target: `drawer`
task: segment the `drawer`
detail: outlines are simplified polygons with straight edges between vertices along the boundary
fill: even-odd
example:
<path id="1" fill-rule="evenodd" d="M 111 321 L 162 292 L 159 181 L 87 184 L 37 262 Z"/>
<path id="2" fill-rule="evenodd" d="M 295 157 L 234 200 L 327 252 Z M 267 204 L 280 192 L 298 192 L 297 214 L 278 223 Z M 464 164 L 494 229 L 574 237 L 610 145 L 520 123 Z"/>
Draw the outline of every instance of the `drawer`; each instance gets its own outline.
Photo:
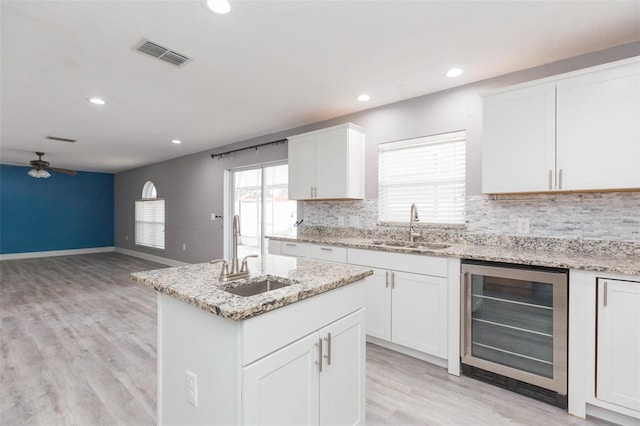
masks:
<path id="1" fill-rule="evenodd" d="M 307 243 L 298 243 L 281 241 L 281 255 L 293 256 L 298 257 L 307 257 Z"/>
<path id="2" fill-rule="evenodd" d="M 307 251 L 308 257 L 313 259 L 320 260 L 343 263 L 347 263 L 347 249 L 343 247 L 326 246 L 316 245 L 309 245 Z"/>
<path id="3" fill-rule="evenodd" d="M 448 271 L 448 258 L 409 254 L 357 249 L 348 249 L 348 263 L 352 264 L 390 270 L 442 277 L 447 277 Z"/>

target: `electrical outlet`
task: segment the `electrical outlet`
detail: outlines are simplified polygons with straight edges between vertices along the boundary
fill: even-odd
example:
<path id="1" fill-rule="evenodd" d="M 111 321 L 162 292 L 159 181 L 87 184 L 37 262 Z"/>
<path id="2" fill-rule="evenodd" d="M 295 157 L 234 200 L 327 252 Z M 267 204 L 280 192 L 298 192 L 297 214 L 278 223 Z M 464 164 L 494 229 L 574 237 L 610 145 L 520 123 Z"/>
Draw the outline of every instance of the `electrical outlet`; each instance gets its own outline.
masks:
<path id="1" fill-rule="evenodd" d="M 185 380 L 186 380 L 185 384 L 186 398 L 187 402 L 191 404 L 195 407 L 199 406 L 198 405 L 197 390 L 197 376 L 193 373 L 186 369 L 185 376 Z"/>
<path id="2" fill-rule="evenodd" d="M 529 219 L 519 218 L 517 221 L 517 232 L 520 234 L 529 234 L 530 232 L 530 224 Z"/>
<path id="3" fill-rule="evenodd" d="M 126 241 L 128 241 L 128 235 L 126 235 L 125 238 Z"/>
<path id="4" fill-rule="evenodd" d="M 343 216 L 339 216 L 338 219 L 338 226 L 343 227 L 345 224 L 345 217 Z"/>
<path id="5" fill-rule="evenodd" d="M 359 227 L 359 216 L 355 215 L 351 215 L 349 218 L 349 226 L 352 227 Z"/>
<path id="6" fill-rule="evenodd" d="M 211 221 L 215 221 L 216 220 L 216 216 L 215 213 L 211 213 L 210 218 L 211 216 Z"/>
<path id="7" fill-rule="evenodd" d="M 183 243 L 182 248 L 183 251 L 186 251 L 186 243 Z"/>

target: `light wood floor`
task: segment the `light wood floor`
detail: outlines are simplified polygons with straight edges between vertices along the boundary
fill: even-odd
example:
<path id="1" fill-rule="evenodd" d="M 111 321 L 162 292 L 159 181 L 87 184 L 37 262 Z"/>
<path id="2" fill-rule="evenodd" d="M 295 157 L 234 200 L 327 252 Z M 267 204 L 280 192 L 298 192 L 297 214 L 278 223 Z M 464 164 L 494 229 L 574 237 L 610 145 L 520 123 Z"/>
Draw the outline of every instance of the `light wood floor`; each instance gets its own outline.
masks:
<path id="1" fill-rule="evenodd" d="M 156 298 L 152 290 L 138 286 L 129 279 L 130 272 L 159 268 L 159 264 L 115 253 L 96 254 L 23 260 L 0 261 L 0 425 L 153 425 L 156 421 Z M 598 423 L 574 418 L 562 410 L 469 378 L 448 375 L 445 369 L 369 344 L 367 350 L 367 424 L 460 425 L 589 425 Z"/>

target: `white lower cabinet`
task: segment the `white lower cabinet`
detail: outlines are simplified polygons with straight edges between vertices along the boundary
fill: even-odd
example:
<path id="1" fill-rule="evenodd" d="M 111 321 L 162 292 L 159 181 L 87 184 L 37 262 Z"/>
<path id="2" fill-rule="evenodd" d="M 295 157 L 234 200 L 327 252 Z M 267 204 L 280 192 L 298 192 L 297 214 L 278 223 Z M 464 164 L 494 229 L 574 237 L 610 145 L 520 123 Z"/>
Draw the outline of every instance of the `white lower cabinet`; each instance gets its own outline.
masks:
<path id="1" fill-rule="evenodd" d="M 640 411 L 640 283 L 636 282 L 608 279 L 598 279 L 597 347 L 596 366 L 597 375 L 596 382 L 596 398 L 635 410 Z"/>
<path id="2" fill-rule="evenodd" d="M 391 298 L 392 324 L 392 342 L 426 353 L 442 358 L 447 358 L 447 278 L 429 276 L 400 272 L 392 272 L 392 294 Z"/>
<path id="3" fill-rule="evenodd" d="M 365 279 L 366 289 L 367 330 L 368 335 L 416 350 L 443 359 L 447 359 L 447 304 L 448 298 L 447 259 L 395 253 L 387 253 L 354 249 L 349 251 L 349 263 L 370 267 L 391 266 L 402 267 L 409 272 L 385 269 L 374 269 L 374 275 Z M 433 275 L 427 275 L 430 271 Z"/>
<path id="4" fill-rule="evenodd" d="M 640 424 L 640 276 L 576 270 L 570 270 L 569 310 L 568 409 L 569 413 L 579 417 L 593 416 L 622 425 Z"/>
<path id="5" fill-rule="evenodd" d="M 243 424 L 311 425 L 316 424 L 339 425 L 351 425 L 364 424 L 364 374 L 365 362 L 364 339 L 364 311 L 360 310 L 319 330 L 243 368 Z"/>

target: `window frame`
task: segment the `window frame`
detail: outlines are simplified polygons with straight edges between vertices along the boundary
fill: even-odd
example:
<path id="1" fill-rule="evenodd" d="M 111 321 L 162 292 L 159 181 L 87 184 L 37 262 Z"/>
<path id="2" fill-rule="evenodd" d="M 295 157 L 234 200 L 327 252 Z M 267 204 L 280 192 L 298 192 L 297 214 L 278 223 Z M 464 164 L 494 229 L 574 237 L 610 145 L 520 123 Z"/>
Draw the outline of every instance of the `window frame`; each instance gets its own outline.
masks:
<path id="1" fill-rule="evenodd" d="M 152 181 L 147 181 L 143 186 L 142 195 L 141 193 L 142 198 L 135 200 L 134 207 L 134 244 L 137 246 L 162 251 L 166 250 L 166 206 L 165 199 L 157 197 L 157 189 Z M 139 224 L 162 225 L 162 242 L 161 246 L 139 241 Z M 150 220 L 145 221 L 141 220 L 137 220 L 139 206 L 142 207 L 144 203 L 151 203 L 161 205 L 162 209 L 162 222 Z M 155 235 L 150 239 L 155 241 L 158 237 Z M 156 196 L 152 198 L 148 196 Z"/>
<path id="2" fill-rule="evenodd" d="M 466 130 L 455 131 L 388 142 L 378 144 L 378 224 L 382 226 L 390 226 L 405 225 L 409 224 L 410 208 L 412 203 L 417 204 L 421 221 L 418 224 L 440 227 L 464 227 L 466 218 L 466 189 L 467 137 Z M 406 215 L 400 220 L 393 220 L 399 217 L 385 217 L 385 206 L 382 201 L 385 196 L 382 192 L 393 186 L 393 183 L 383 182 L 384 175 L 382 155 L 386 152 L 397 151 L 428 146 L 436 146 L 451 143 L 457 143 L 462 142 L 463 158 L 456 158 L 455 151 L 459 147 L 451 146 L 455 154 L 444 162 L 455 164 L 454 160 L 462 161 L 462 165 L 451 167 L 457 170 L 460 174 L 452 173 L 452 178 L 446 179 L 439 183 L 440 178 L 430 179 L 426 181 L 417 180 L 395 184 L 399 186 L 414 185 L 427 191 L 437 193 L 442 191 L 442 187 L 462 185 L 462 190 L 451 189 L 452 200 L 460 198 L 457 204 L 452 204 L 454 206 L 449 214 L 431 215 L 423 213 L 426 209 L 420 207 L 438 200 L 431 198 L 414 198 L 407 200 Z M 456 215 L 461 215 L 456 220 L 452 220 Z"/>

